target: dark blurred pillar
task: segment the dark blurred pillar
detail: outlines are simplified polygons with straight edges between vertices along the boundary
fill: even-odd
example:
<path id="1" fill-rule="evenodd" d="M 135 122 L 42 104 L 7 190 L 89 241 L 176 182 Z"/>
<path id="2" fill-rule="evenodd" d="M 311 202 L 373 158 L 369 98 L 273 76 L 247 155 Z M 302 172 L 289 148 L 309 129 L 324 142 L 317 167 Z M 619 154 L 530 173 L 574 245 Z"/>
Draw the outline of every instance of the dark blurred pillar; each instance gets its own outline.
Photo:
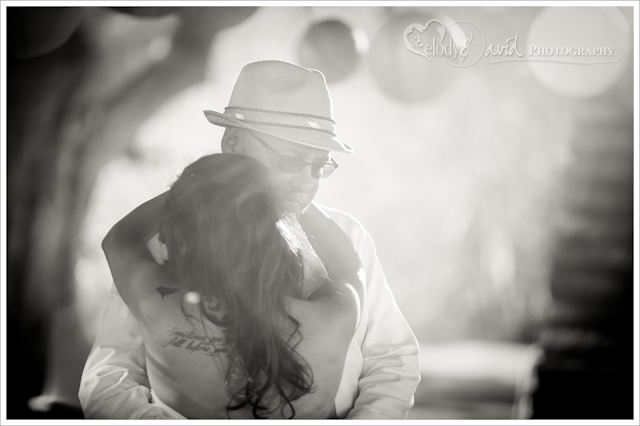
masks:
<path id="1" fill-rule="evenodd" d="M 563 220 L 555 254 L 550 286 L 554 304 L 541 330 L 539 341 L 546 355 L 537 370 L 538 387 L 533 396 L 533 417 L 541 419 L 633 419 L 633 163 L 633 119 L 632 108 L 619 102 L 611 95 L 581 104 L 572 146 L 576 161 L 568 170 L 564 184 L 566 216 Z"/>
<path id="2" fill-rule="evenodd" d="M 8 51 L 16 55 L 7 57 L 7 164 L 8 168 L 7 239 L 7 417 L 11 419 L 74 418 L 79 413 L 65 409 L 58 414 L 34 413 L 27 408 L 27 400 L 50 388 L 67 394 L 66 403 L 77 406 L 77 390 L 83 365 L 92 342 L 84 342 L 78 338 L 79 326 L 74 314 L 75 292 L 74 270 L 79 233 L 94 182 L 101 167 L 112 159 L 127 154 L 139 125 L 169 98 L 204 79 L 212 40 L 218 31 L 241 22 L 253 13 L 256 8 L 210 7 L 178 8 L 174 11 L 180 22 L 173 36 L 171 49 L 164 59 L 154 62 L 148 61 L 142 69 L 108 66 L 114 57 L 87 41 L 104 36 L 99 23 L 118 11 L 95 8 L 81 8 L 78 28 L 70 32 L 58 28 L 57 20 L 65 8 L 30 8 L 10 7 L 7 14 Z M 155 8 L 125 11 L 145 19 L 168 11 Z M 42 30 L 47 22 L 56 23 L 49 32 Z M 142 56 L 145 52 L 127 52 Z"/>
<path id="3" fill-rule="evenodd" d="M 26 399 L 39 393 L 43 385 L 47 352 L 47 336 L 51 319 L 57 309 L 73 302 L 72 248 L 73 232 L 77 230 L 73 198 L 77 193 L 78 179 L 62 182 L 56 180 L 56 163 L 65 142 L 58 137 L 63 119 L 78 88 L 82 85 L 92 60 L 81 33 L 75 32 L 59 49 L 41 56 L 20 58 L 7 55 L 7 165 L 8 169 L 7 244 L 7 413 L 8 418 L 34 418 L 26 405 Z M 48 211 L 55 197 L 55 185 L 65 186 L 68 196 L 59 200 L 60 216 L 65 218 L 65 226 L 46 220 L 43 211 Z M 13 43 L 11 27 L 20 8 L 8 8 L 9 45 Z M 45 258 L 38 255 L 42 247 L 51 253 Z M 50 232 L 35 231 L 49 228 Z"/>

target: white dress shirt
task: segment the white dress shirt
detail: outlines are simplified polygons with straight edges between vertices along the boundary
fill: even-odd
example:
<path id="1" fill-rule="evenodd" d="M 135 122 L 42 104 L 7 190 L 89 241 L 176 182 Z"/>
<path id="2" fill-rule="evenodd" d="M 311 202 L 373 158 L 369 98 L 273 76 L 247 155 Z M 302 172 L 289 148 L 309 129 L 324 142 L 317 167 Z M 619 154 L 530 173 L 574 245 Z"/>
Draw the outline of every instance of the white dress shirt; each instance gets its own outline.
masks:
<path id="1" fill-rule="evenodd" d="M 371 237 L 361 224 L 346 213 L 325 207 L 321 207 L 343 230 L 360 255 L 366 272 L 366 303 L 361 322 L 350 344 L 340 385 L 335 400 L 337 417 L 351 419 L 405 419 L 414 401 L 413 396 L 420 379 L 418 343 L 401 313 L 387 284 Z M 152 419 L 172 419 L 170 415 L 152 402 L 145 366 L 144 344 L 136 321 L 113 285 L 103 300 L 101 328 L 83 371 L 79 395 L 85 418 Z M 155 250 L 150 246 L 156 260 L 162 256 L 156 244 Z"/>

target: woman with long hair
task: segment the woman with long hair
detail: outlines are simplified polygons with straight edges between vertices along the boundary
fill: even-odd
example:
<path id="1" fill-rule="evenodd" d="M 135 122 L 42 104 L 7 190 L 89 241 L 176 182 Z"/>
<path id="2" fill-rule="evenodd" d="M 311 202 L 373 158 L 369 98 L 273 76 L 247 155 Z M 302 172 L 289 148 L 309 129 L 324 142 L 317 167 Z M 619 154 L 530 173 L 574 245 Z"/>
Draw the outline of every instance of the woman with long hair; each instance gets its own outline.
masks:
<path id="1" fill-rule="evenodd" d="M 103 241 L 103 247 L 118 291 L 140 325 L 145 344 L 148 375 L 154 401 L 176 418 L 328 418 L 335 415 L 334 399 L 339 386 L 348 346 L 358 324 L 364 301 L 364 288 L 359 280 L 331 276 L 304 301 L 301 296 L 304 266 L 300 248 L 286 218 L 279 215 L 270 187 L 268 170 L 255 159 L 237 154 L 215 154 L 201 158 L 187 167 L 168 192 L 143 204 L 115 225 Z M 145 244 L 159 230 L 168 260 L 162 265 L 156 263 Z"/>

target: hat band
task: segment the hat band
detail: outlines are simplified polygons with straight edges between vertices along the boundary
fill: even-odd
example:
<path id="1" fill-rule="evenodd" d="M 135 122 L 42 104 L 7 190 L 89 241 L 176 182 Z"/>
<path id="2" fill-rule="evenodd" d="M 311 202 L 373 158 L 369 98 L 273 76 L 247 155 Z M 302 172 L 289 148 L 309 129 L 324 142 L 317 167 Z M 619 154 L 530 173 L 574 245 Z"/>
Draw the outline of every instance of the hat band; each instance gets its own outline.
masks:
<path id="1" fill-rule="evenodd" d="M 296 128 L 321 132 L 329 134 L 336 138 L 335 127 L 335 122 L 329 118 L 305 114 L 286 113 L 238 107 L 225 107 L 225 114 L 247 123 L 292 128 Z"/>

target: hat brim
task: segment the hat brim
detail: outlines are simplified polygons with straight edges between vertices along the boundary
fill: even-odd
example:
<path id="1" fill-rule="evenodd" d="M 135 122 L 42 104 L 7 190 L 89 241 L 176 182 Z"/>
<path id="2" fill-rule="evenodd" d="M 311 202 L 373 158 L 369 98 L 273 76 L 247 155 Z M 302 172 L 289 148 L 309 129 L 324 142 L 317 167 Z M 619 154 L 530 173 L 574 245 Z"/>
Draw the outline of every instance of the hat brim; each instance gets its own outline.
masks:
<path id="1" fill-rule="evenodd" d="M 294 128 L 280 127 L 250 123 L 246 123 L 242 121 L 214 111 L 205 110 L 204 113 L 209 122 L 215 125 L 223 127 L 237 127 L 249 129 L 305 146 L 325 150 L 344 153 L 354 153 L 353 149 L 339 140 L 334 136 L 324 133 L 311 130 L 307 130 Z"/>

